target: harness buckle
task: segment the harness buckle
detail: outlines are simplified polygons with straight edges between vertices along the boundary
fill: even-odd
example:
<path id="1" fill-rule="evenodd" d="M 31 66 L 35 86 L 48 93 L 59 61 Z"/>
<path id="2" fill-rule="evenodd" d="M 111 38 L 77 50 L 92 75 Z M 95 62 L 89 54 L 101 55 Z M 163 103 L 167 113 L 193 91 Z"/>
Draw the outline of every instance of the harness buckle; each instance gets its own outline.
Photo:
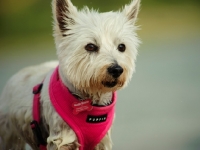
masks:
<path id="1" fill-rule="evenodd" d="M 34 135 L 37 141 L 39 147 L 41 145 L 46 145 L 47 144 L 42 135 L 42 134 L 41 130 L 37 121 L 33 120 L 30 124 L 31 127 Z"/>
<path id="2" fill-rule="evenodd" d="M 43 83 L 42 83 L 40 84 L 39 84 L 33 88 L 33 94 L 37 94 L 40 93 L 41 90 L 43 86 Z"/>

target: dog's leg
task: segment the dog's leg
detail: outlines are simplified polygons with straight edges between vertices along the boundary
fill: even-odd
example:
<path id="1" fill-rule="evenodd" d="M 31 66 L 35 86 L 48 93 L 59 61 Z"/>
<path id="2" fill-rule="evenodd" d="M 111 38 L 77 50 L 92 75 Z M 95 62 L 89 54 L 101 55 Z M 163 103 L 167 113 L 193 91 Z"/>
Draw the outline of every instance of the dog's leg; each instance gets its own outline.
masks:
<path id="1" fill-rule="evenodd" d="M 57 129 L 54 128 L 54 130 L 52 129 L 50 129 L 50 135 L 47 140 L 48 144 L 48 150 L 78 150 L 79 144 L 78 144 L 76 136 L 72 129 L 70 129 L 68 125 L 64 123 L 63 122 L 62 126 L 59 126 L 59 125 L 56 127 Z"/>
<path id="2" fill-rule="evenodd" d="M 21 138 L 16 134 L 11 125 L 9 122 L 8 117 L 6 114 L 0 113 L 0 139 L 1 137 L 0 145 L 0 149 L 3 150 L 25 150 L 25 144 L 22 138 Z"/>
<path id="3" fill-rule="evenodd" d="M 112 148 L 111 132 L 111 129 L 110 129 L 105 136 L 101 141 L 95 148 L 95 150 L 111 150 Z"/>
<path id="4" fill-rule="evenodd" d="M 7 84 L 3 91 L 1 97 L 0 95 L 0 100 L 1 104 L 0 105 L 0 149 L 3 150 L 24 150 L 25 144 L 24 140 L 19 136 L 18 135 L 15 129 L 14 129 L 12 124 L 10 118 L 8 111 L 9 106 L 6 105 L 6 101 L 7 103 L 10 99 L 9 94 L 10 88 Z"/>
<path id="5" fill-rule="evenodd" d="M 50 150 L 78 150 L 79 145 L 78 142 L 76 135 L 72 129 L 65 123 L 61 117 L 57 114 L 48 99 L 47 101 L 43 103 L 43 111 L 47 124 L 49 124 L 49 136 L 47 139 L 47 149 Z M 46 90 L 47 86 L 44 86 L 44 90 Z"/>

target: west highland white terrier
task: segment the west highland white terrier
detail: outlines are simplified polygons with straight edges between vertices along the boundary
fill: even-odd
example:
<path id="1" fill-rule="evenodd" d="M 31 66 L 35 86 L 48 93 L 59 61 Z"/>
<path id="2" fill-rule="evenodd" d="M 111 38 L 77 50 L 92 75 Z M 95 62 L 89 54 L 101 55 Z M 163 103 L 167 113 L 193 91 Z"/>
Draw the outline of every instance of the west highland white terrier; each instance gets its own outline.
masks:
<path id="1" fill-rule="evenodd" d="M 116 12 L 99 13 L 94 10 L 90 10 L 86 7 L 80 11 L 72 4 L 70 0 L 53 0 L 52 5 L 53 9 L 54 27 L 54 37 L 57 50 L 58 62 L 50 62 L 25 68 L 14 75 L 7 83 L 0 98 L 0 148 L 4 150 L 24 150 L 27 143 L 33 150 L 40 150 L 112 150 L 111 128 L 114 118 L 116 99 L 116 91 L 126 86 L 130 80 L 135 69 L 135 63 L 139 41 L 136 33 L 137 27 L 135 26 L 140 4 L 140 0 L 135 0 L 121 10 Z"/>

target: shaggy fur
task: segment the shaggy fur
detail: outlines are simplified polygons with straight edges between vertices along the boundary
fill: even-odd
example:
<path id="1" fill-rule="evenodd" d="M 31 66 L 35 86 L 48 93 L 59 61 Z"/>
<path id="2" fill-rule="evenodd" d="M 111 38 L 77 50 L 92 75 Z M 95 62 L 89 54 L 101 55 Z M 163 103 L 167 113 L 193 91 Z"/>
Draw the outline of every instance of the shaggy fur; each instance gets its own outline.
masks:
<path id="1" fill-rule="evenodd" d="M 77 95 L 82 99 L 90 98 L 95 105 L 105 105 L 110 102 L 112 96 L 112 92 L 125 87 L 130 80 L 135 69 L 135 63 L 139 41 L 135 32 L 137 28 L 134 24 L 136 20 L 140 4 L 140 0 L 133 0 L 130 4 L 125 6 L 121 11 L 115 12 L 98 13 L 97 11 L 89 10 L 86 6 L 83 10 L 79 11 L 73 5 L 70 0 L 53 0 L 52 4 L 54 21 L 54 35 L 58 58 L 58 62 L 50 62 L 35 66 L 25 68 L 14 75 L 7 83 L 0 98 L 0 149 L 5 150 L 24 150 L 26 143 L 31 146 L 33 150 L 38 150 L 38 148 L 29 124 L 32 120 L 32 107 L 33 95 L 31 94 L 33 86 L 40 83 L 44 80 L 44 84 L 41 93 L 41 127 L 43 132 L 43 136 L 47 138 L 47 150 L 78 150 L 79 144 L 76 136 L 72 129 L 62 119 L 55 111 L 49 99 L 48 90 L 50 77 L 54 68 L 59 64 L 59 72 L 62 82 L 68 87 L 72 94 Z M 110 129 L 106 135 L 94 150 L 112 150 L 112 145 Z M 114 77 L 107 69 L 118 64 L 122 70 L 119 76 Z M 97 47 L 94 51 L 93 47 L 85 48 L 88 44 L 92 44 Z M 120 44 L 125 45 L 125 51 L 120 50 Z"/>

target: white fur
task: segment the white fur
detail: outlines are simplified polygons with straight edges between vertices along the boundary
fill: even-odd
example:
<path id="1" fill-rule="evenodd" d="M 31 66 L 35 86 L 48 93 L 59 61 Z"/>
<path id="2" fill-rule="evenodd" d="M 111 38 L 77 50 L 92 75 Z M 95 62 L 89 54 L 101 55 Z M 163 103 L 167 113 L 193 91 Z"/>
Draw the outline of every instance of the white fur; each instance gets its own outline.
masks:
<path id="1" fill-rule="evenodd" d="M 38 148 L 29 125 L 32 120 L 32 98 L 33 100 L 32 90 L 33 86 L 44 81 L 43 87 L 41 93 L 41 109 L 42 127 L 44 136 L 47 137 L 47 150 L 78 150 L 79 144 L 76 136 L 72 129 L 69 127 L 55 111 L 50 102 L 48 92 L 49 80 L 53 70 L 59 63 L 59 73 L 63 82 L 69 89 L 72 93 L 77 95 L 83 99 L 88 98 L 92 99 L 93 103 L 99 105 L 105 105 L 111 100 L 112 92 L 125 87 L 130 80 L 135 69 L 135 63 L 139 41 L 135 32 L 137 28 L 134 24 L 136 20 L 139 8 L 140 0 L 136 0 L 126 6 L 122 11 L 114 12 L 99 13 L 86 7 L 82 10 L 78 11 L 69 0 L 53 0 L 52 4 L 54 20 L 54 35 L 58 58 L 58 62 L 50 62 L 39 65 L 26 68 L 20 71 L 9 80 L 4 89 L 0 98 L 0 149 L 7 150 L 9 149 L 20 150 L 24 149 L 24 144 L 28 143 L 33 149 L 37 150 Z M 112 77 L 108 73 L 106 69 L 116 63 L 122 67 L 124 71 L 117 80 L 117 84 L 113 87 L 107 87 L 101 83 L 107 81 L 113 81 Z M 95 150 L 112 150 L 112 144 L 110 130 L 102 140 L 96 147 Z M 99 48 L 97 52 L 89 52 L 85 50 L 85 46 L 90 43 L 97 45 Z M 60 23 L 58 17 L 60 13 L 64 14 L 61 19 L 65 24 L 63 25 L 64 29 L 63 31 L 60 27 Z M 120 52 L 117 48 L 119 44 L 125 44 L 126 48 L 125 52 Z M 57 3 L 67 4 L 61 9 L 57 9 Z M 62 9 L 65 12 L 57 12 Z"/>

